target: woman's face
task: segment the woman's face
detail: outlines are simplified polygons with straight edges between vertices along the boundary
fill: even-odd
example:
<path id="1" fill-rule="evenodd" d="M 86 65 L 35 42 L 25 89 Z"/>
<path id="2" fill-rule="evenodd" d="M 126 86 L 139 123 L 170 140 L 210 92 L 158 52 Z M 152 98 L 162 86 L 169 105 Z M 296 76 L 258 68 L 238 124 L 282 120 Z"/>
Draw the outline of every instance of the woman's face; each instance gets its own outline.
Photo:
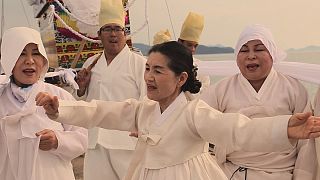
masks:
<path id="1" fill-rule="evenodd" d="M 21 53 L 14 67 L 12 72 L 16 83 L 19 87 L 23 84 L 33 84 L 37 82 L 41 74 L 45 64 L 45 59 L 40 52 L 39 53 L 38 47 L 36 44 L 30 43 L 31 44 L 27 44 Z"/>
<path id="2" fill-rule="evenodd" d="M 271 56 L 269 52 L 263 43 L 259 40 L 251 40 L 242 46 L 237 56 L 237 64 L 243 76 L 250 81 L 264 80 L 268 75 L 269 74 L 273 64 L 273 61 Z"/>
<path id="3" fill-rule="evenodd" d="M 147 87 L 147 95 L 150 100 L 158 101 L 160 105 L 165 107 L 169 106 L 180 93 L 181 91 L 181 87 L 185 82 L 187 78 L 187 73 L 181 73 L 180 75 L 176 75 L 168 66 L 169 59 L 161 53 L 157 52 L 152 52 L 149 56 L 147 61 L 145 70 L 144 77 Z"/>

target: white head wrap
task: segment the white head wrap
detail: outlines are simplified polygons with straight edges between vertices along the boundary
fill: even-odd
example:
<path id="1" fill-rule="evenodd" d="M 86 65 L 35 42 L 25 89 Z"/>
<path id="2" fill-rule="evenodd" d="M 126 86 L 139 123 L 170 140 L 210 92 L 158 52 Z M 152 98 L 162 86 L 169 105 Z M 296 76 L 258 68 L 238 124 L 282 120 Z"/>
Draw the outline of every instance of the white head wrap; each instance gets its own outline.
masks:
<path id="1" fill-rule="evenodd" d="M 25 27 L 15 27 L 9 29 L 5 31 L 2 37 L 1 52 L 1 60 L 0 62 L 6 76 L 6 80 L 9 81 L 10 76 L 12 75 L 12 71 L 21 53 L 27 44 L 32 43 L 36 44 L 38 47 L 39 51 L 45 59 L 45 67 L 42 71 L 41 76 L 39 77 L 44 78 L 46 71 L 47 73 L 49 63 L 48 62 L 47 56 L 42 42 L 41 37 L 39 32 L 33 29 Z"/>
<path id="2" fill-rule="evenodd" d="M 279 72 L 297 79 L 313 83 L 320 84 L 319 72 L 320 72 L 320 64 L 312 64 L 297 62 L 283 61 L 286 57 L 286 53 L 278 48 L 275 43 L 273 37 L 271 33 L 268 29 L 261 25 L 256 24 L 246 27 L 245 29 L 240 35 L 239 39 L 236 45 L 234 53 L 236 57 L 239 52 L 240 48 L 246 43 L 251 40 L 259 40 L 265 45 L 273 59 L 273 68 Z M 199 70 L 199 75 L 228 76 L 240 73 L 235 60 L 229 60 L 225 61 L 201 61 L 197 63 Z"/>
<path id="3" fill-rule="evenodd" d="M 286 58 L 286 52 L 285 52 L 277 47 L 273 38 L 272 34 L 269 29 L 268 29 L 262 25 L 258 24 L 254 24 L 254 25 L 247 26 L 240 35 L 240 36 L 234 50 L 234 52 L 236 58 L 242 46 L 248 42 L 248 41 L 255 40 L 260 40 L 265 46 L 268 50 L 270 54 L 272 57 L 274 63 L 280 62 Z"/>

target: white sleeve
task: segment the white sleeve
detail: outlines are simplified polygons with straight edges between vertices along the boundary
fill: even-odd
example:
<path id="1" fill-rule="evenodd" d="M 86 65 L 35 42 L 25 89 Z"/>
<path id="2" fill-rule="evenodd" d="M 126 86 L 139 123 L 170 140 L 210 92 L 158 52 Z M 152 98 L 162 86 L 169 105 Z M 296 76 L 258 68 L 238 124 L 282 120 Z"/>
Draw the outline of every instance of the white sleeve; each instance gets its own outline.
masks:
<path id="1" fill-rule="evenodd" d="M 261 152 L 275 152 L 286 150 L 292 148 L 295 144 L 293 145 L 288 138 L 287 131 L 288 121 L 291 115 L 262 118 L 256 118 L 252 120 L 245 116 L 237 113 L 222 113 L 209 107 L 203 101 L 196 109 L 194 113 L 195 118 L 194 119 L 195 126 L 198 133 L 202 138 L 209 142 L 232 151 L 240 151 L 238 150 Z"/>
<path id="2" fill-rule="evenodd" d="M 101 128 L 118 130 L 131 131 L 136 131 L 137 114 L 141 103 L 134 99 L 130 99 L 123 102 L 118 102 L 104 101 L 94 100 L 90 102 L 78 101 L 60 101 L 58 117 L 50 118 L 56 121 L 65 124 L 70 124 L 86 128 L 101 127 Z"/>

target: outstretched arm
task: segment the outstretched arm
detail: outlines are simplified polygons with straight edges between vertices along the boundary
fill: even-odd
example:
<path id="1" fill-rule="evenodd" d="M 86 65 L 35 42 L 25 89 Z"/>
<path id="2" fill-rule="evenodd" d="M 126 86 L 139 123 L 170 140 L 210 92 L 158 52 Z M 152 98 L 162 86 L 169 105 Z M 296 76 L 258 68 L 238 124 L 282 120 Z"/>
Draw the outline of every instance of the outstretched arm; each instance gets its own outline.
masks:
<path id="1" fill-rule="evenodd" d="M 121 130 L 128 131 L 137 131 L 136 127 L 137 113 L 139 109 L 140 105 L 139 101 L 132 99 L 122 102 L 100 101 L 94 100 L 90 102 L 78 101 L 67 101 L 61 100 L 59 106 L 59 101 L 56 97 L 51 95 L 47 93 L 40 92 L 36 97 L 36 104 L 39 106 L 43 106 L 48 117 L 53 120 L 65 124 L 69 124 L 87 128 L 98 127 L 109 129 Z"/>

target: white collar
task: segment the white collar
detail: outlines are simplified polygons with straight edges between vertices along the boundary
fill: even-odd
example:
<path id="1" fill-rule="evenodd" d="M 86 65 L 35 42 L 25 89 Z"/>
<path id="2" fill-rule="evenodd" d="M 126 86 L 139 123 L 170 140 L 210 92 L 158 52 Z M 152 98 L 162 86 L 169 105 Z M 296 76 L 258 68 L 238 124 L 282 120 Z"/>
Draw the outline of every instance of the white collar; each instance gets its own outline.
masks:
<path id="1" fill-rule="evenodd" d="M 159 126 L 168 119 L 169 116 L 179 107 L 186 104 L 187 103 L 187 99 L 184 93 L 185 92 L 181 92 L 176 98 L 166 109 L 163 113 L 161 113 L 159 103 L 157 103 L 157 106 L 156 106 L 154 111 L 155 123 Z"/>

